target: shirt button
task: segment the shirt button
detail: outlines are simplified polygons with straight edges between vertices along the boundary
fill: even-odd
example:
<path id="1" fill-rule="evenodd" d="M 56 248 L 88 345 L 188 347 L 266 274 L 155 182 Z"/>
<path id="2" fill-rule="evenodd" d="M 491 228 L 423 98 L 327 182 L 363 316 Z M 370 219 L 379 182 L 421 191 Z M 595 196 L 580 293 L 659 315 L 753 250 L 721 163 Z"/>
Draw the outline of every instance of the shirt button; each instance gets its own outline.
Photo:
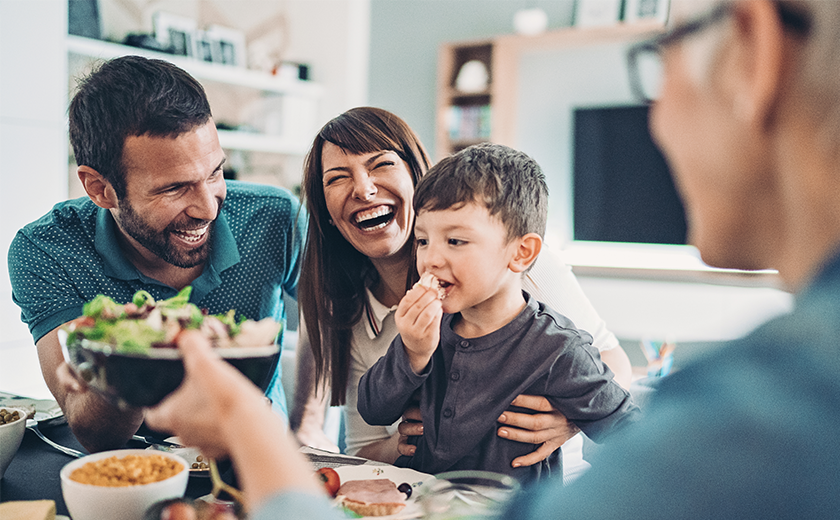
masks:
<path id="1" fill-rule="evenodd" d="M 450 375 L 450 379 L 453 381 L 458 381 L 460 378 L 460 373 L 457 371 L 453 371 Z"/>
<path id="2" fill-rule="evenodd" d="M 460 343 L 460 346 L 463 348 L 468 348 L 470 345 L 468 341 L 464 340 L 463 339 Z"/>
<path id="3" fill-rule="evenodd" d="M 454 413 L 451 408 L 446 408 L 443 412 L 443 417 L 446 418 L 451 418 L 454 414 Z"/>

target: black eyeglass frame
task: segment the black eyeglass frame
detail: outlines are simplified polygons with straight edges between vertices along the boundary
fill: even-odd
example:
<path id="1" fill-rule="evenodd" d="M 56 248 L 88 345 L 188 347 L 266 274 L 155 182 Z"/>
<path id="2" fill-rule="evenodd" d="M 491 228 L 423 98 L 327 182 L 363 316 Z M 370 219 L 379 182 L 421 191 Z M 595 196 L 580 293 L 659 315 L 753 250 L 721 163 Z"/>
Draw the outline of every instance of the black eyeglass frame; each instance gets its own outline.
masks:
<path id="1" fill-rule="evenodd" d="M 631 91 L 638 100 L 651 104 L 654 100 L 645 95 L 642 85 L 642 79 L 639 69 L 639 57 L 642 53 L 649 52 L 659 54 L 667 47 L 693 34 L 698 33 L 726 17 L 730 12 L 731 4 L 722 3 L 705 15 L 678 26 L 669 31 L 632 45 L 627 50 L 627 64 Z"/>
<path id="2" fill-rule="evenodd" d="M 655 101 L 644 94 L 638 60 L 639 55 L 646 52 L 661 53 L 663 49 L 693 34 L 697 33 L 718 22 L 730 14 L 734 4 L 728 2 L 719 4 L 705 15 L 675 27 L 671 30 L 630 46 L 627 51 L 627 63 L 631 90 L 634 96 L 639 100 L 649 104 Z M 799 11 L 783 2 L 777 2 L 776 7 L 782 24 L 798 35 L 803 36 L 807 35 L 811 27 L 811 21 L 807 14 Z"/>

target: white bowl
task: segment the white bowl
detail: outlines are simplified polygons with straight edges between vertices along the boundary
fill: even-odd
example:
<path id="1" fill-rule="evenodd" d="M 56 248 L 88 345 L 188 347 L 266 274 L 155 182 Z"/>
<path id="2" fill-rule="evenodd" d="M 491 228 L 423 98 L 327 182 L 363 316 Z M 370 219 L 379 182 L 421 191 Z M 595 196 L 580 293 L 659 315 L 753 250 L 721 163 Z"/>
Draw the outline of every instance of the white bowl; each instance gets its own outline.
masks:
<path id="1" fill-rule="evenodd" d="M 124 449 L 97 453 L 83 457 L 65 465 L 60 473 L 62 491 L 65 503 L 73 520 L 142 520 L 145 512 L 151 505 L 161 500 L 182 497 L 186 489 L 189 474 L 187 461 L 177 455 L 161 451 L 136 449 Z M 122 458 L 128 455 L 137 455 L 142 456 L 159 455 L 176 460 L 183 465 L 182 471 L 167 479 L 153 483 L 121 487 L 113 487 L 85 484 L 70 480 L 69 476 L 76 469 L 90 462 L 115 456 Z"/>
<path id="2" fill-rule="evenodd" d="M 25 431 L 27 411 L 23 409 L 5 406 L 0 408 L 5 409 L 11 412 L 17 411 L 21 418 L 9 424 L 0 425 L 0 479 L 2 479 L 6 470 L 17 452 L 21 443 Z"/>

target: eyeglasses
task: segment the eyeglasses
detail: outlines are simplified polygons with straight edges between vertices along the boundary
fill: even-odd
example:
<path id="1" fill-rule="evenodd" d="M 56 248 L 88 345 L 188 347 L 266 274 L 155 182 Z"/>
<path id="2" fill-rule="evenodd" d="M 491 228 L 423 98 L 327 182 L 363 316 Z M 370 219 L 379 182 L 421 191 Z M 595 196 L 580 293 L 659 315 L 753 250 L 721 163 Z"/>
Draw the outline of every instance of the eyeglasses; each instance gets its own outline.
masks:
<path id="1" fill-rule="evenodd" d="M 659 97 L 662 84 L 663 74 L 662 53 L 665 48 L 678 42 L 711 26 L 726 17 L 730 11 L 731 4 L 725 3 L 719 5 L 705 15 L 678 26 L 667 32 L 637 43 L 627 49 L 627 60 L 630 85 L 633 95 L 641 101 L 647 103 L 651 103 Z"/>
<path id="2" fill-rule="evenodd" d="M 651 103 L 659 97 L 663 76 L 662 53 L 665 48 L 701 31 L 724 19 L 732 10 L 733 3 L 721 3 L 705 15 L 678 26 L 667 32 L 628 47 L 627 55 L 630 86 L 634 96 L 644 103 Z M 811 20 L 808 14 L 797 9 L 795 5 L 783 2 L 776 2 L 775 6 L 783 26 L 798 36 L 806 36 L 811 29 Z"/>

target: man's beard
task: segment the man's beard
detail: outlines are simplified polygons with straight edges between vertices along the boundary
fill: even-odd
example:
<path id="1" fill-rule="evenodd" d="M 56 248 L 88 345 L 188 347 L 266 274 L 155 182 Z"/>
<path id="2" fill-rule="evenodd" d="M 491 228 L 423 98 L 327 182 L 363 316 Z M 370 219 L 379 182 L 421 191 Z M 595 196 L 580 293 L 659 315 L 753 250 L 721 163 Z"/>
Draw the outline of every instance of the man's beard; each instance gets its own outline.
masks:
<path id="1" fill-rule="evenodd" d="M 178 229 L 194 229 L 207 225 L 208 221 L 188 218 L 185 222 L 172 222 L 163 230 L 159 232 L 155 230 L 135 211 L 127 198 L 122 200 L 119 207 L 120 223 L 122 229 L 144 247 L 169 264 L 182 268 L 192 268 L 205 262 L 210 254 L 210 244 L 215 222 L 211 222 L 206 241 L 199 247 L 185 251 L 175 246 L 171 242 L 172 232 Z M 220 201 L 219 212 L 222 204 Z"/>

